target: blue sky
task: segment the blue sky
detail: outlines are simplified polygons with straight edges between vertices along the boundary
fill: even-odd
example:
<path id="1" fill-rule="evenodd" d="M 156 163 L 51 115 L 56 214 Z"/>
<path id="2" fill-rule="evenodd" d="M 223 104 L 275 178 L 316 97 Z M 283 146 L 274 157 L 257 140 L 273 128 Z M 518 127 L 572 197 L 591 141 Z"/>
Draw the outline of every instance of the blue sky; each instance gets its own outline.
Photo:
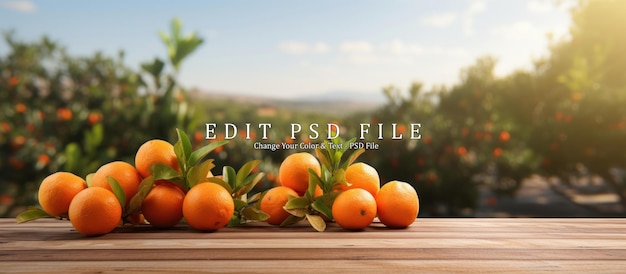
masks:
<path id="1" fill-rule="evenodd" d="M 279 98 L 311 97 L 336 92 L 350 92 L 363 98 L 376 98 L 383 86 L 394 85 L 405 89 L 414 81 L 422 81 L 427 87 L 440 84 L 452 85 L 458 81 L 459 69 L 472 64 L 479 56 L 490 55 L 498 58 L 497 74 L 502 75 L 519 68 L 530 68 L 532 60 L 546 55 L 549 43 L 546 35 L 551 32 L 558 40 L 566 36 L 571 21 L 569 14 L 570 2 L 556 6 L 552 0 L 527 0 L 375 1 L 192 1 L 70 1 L 0 0 L 0 30 L 16 29 L 18 38 L 28 40 L 36 39 L 45 34 L 65 45 L 72 54 L 85 55 L 99 50 L 112 55 L 122 48 L 126 52 L 126 64 L 136 68 L 142 62 L 165 56 L 165 49 L 157 35 L 158 31 L 167 30 L 172 17 L 180 17 L 185 32 L 196 31 L 206 42 L 183 64 L 180 76 L 184 86 L 210 91 L 261 95 Z M 7 46 L 0 42 L 0 54 L 6 54 Z"/>

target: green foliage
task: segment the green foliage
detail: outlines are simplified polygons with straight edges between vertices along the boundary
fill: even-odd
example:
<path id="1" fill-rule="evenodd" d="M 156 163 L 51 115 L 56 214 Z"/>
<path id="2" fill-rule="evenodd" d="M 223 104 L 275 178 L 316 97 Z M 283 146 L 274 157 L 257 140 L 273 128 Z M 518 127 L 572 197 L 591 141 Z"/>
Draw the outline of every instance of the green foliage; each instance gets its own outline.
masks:
<path id="1" fill-rule="evenodd" d="M 201 39 L 194 35 L 186 37 L 174 36 L 168 40 L 168 48 L 174 48 L 173 69 L 168 70 L 166 64 L 158 59 L 142 65 L 142 71 L 134 71 L 124 64 L 123 51 L 116 57 L 110 57 L 98 52 L 90 56 L 73 56 L 57 43 L 46 37 L 38 41 L 28 42 L 19 41 L 11 31 L 3 35 L 9 50 L 5 56 L 0 57 L 0 155 L 0 195 L 7 195 L 13 200 L 0 206 L 0 216 L 12 215 L 23 209 L 18 207 L 36 203 L 36 192 L 39 182 L 49 174 L 61 170 L 73 172 L 82 177 L 93 172 L 100 166 L 114 160 L 133 161 L 137 148 L 148 139 L 158 139 L 173 140 L 173 128 L 193 129 L 198 118 L 194 109 L 187 101 L 184 89 L 177 83 L 175 74 L 179 69 L 183 59 L 199 46 Z M 180 22 L 176 29 L 180 34 Z"/>
<path id="2" fill-rule="evenodd" d="M 159 32 L 159 35 L 165 45 L 166 45 L 169 59 L 175 70 L 178 71 L 180 66 L 181 61 L 195 50 L 199 45 L 203 43 L 203 39 L 198 37 L 194 32 L 184 37 L 182 36 L 181 31 L 182 27 L 182 23 L 179 18 L 172 19 L 170 34 L 163 32 Z"/>

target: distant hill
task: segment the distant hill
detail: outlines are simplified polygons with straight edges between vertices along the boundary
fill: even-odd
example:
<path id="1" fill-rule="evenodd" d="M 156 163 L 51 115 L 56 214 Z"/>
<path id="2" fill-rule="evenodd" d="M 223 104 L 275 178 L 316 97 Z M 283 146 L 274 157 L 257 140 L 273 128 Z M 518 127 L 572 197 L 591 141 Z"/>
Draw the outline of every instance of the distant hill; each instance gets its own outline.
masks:
<path id="1" fill-rule="evenodd" d="M 386 100 L 382 94 L 375 96 L 365 96 L 349 92 L 330 92 L 325 94 L 305 97 L 294 99 L 279 99 L 257 95 L 240 94 L 223 92 L 205 91 L 194 89 L 188 94 L 195 100 L 205 100 L 233 102 L 259 107 L 271 107 L 291 109 L 296 109 L 300 111 L 344 116 L 360 112 L 367 112 L 375 110 L 385 104 Z"/>

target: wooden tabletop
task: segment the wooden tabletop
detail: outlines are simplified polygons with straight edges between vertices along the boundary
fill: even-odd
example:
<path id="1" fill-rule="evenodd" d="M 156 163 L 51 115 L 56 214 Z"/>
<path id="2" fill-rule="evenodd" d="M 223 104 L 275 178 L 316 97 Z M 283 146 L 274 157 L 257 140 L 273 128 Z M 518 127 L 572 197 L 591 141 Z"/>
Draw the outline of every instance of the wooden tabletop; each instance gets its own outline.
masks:
<path id="1" fill-rule="evenodd" d="M 626 219 L 434 219 L 420 218 L 409 229 L 396 230 L 388 229 L 377 223 L 361 232 L 346 231 L 331 223 L 325 233 L 316 232 L 305 223 L 285 228 L 275 227 L 259 223 L 235 228 L 227 228 L 211 233 L 198 232 L 183 226 L 170 230 L 158 230 L 148 227 L 120 228 L 107 235 L 87 238 L 77 233 L 67 221 L 51 220 L 39 220 L 19 225 L 12 219 L 0 219 L 0 272 L 135 272 L 258 272 L 262 273 L 381 272 L 389 273 L 416 272 L 513 272 L 530 273 L 545 272 L 626 273 Z"/>

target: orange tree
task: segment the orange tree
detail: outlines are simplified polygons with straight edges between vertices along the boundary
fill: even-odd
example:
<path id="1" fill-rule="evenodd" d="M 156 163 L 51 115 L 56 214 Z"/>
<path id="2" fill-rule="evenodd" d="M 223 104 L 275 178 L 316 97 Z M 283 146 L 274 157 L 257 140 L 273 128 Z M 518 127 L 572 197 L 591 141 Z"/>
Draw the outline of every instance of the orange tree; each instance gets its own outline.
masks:
<path id="1" fill-rule="evenodd" d="M 197 117 L 189 106 L 183 89 L 178 85 L 176 77 L 181 61 L 203 41 L 194 34 L 183 38 L 180 33 L 181 23 L 175 19 L 172 23 L 172 35 L 160 34 L 168 49 L 169 57 L 168 63 L 159 59 L 143 64 L 141 71 L 134 71 L 123 63 L 123 51 L 116 57 L 109 57 L 97 52 L 91 56 L 72 56 L 63 47 L 46 37 L 34 42 L 19 41 L 12 32 L 5 33 L 4 40 L 9 49 L 5 56 L 0 57 L 0 216 L 14 215 L 20 206 L 35 204 L 37 185 L 44 176 L 59 170 L 69 171 L 82 176 L 95 171 L 102 164 L 115 160 L 130 161 L 140 145 L 147 140 L 157 138 L 170 140 L 175 136 L 174 127 L 189 130 Z"/>
<path id="2" fill-rule="evenodd" d="M 482 58 L 474 65 L 462 71 L 462 82 L 449 89 L 442 87 L 426 93 L 422 91 L 422 85 L 415 82 L 406 94 L 394 87 L 385 88 L 384 92 L 387 97 L 387 104 L 369 116 L 366 122 L 359 116 L 353 117 L 353 121 L 345 124 L 358 126 L 358 122 L 380 123 L 384 124 L 386 138 L 380 141 L 375 134 L 365 141 L 379 142 L 381 146 L 379 151 L 368 151 L 361 157 L 379 170 L 383 183 L 393 178 L 410 182 L 420 193 L 420 203 L 425 213 L 433 215 L 458 215 L 469 214 L 477 206 L 478 190 L 478 183 L 483 183 L 499 194 L 512 194 L 518 188 L 521 180 L 537 167 L 537 157 L 524 145 L 527 135 L 525 127 L 516 124 L 501 105 L 501 92 L 507 79 L 496 79 L 493 75 L 494 60 L 490 58 Z M 421 123 L 421 139 L 415 140 L 408 139 L 410 123 Z M 397 132 L 405 135 L 402 140 L 391 140 L 391 123 L 398 123 Z"/>
<path id="3" fill-rule="evenodd" d="M 575 174 L 576 169 L 588 174 L 597 174 L 603 177 L 620 197 L 622 205 L 626 209 L 626 186 L 622 177 L 612 171 L 626 168 L 626 154 L 623 148 L 626 137 L 626 63 L 626 57 L 622 52 L 626 45 L 626 33 L 616 26 L 623 25 L 623 19 L 626 14 L 626 3 L 622 1 L 580 1 L 578 7 L 572 11 L 573 25 L 570 30 L 570 39 L 554 44 L 551 50 L 551 56 L 538 63 L 536 84 L 528 89 L 530 102 L 536 110 L 531 117 L 535 138 L 531 139 L 531 146 L 543 156 L 542 168 L 545 173 L 558 175 Z"/>

